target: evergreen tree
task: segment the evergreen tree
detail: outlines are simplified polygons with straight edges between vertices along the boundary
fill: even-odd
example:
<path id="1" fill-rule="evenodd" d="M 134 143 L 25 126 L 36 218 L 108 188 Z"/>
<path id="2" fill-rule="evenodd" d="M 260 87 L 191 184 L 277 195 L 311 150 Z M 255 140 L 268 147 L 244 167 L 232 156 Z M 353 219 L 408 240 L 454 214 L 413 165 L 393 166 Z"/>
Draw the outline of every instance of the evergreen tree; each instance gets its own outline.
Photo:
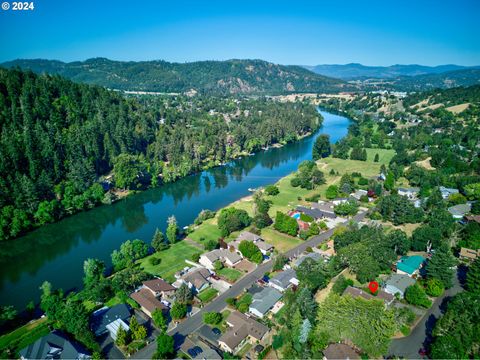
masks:
<path id="1" fill-rule="evenodd" d="M 469 266 L 467 276 L 466 283 L 466 287 L 468 291 L 475 294 L 480 295 L 480 257 L 476 257 L 478 258 Z"/>
<path id="2" fill-rule="evenodd" d="M 173 244 L 177 241 L 177 237 L 179 233 L 179 229 L 175 216 L 174 217 L 173 215 L 168 218 L 167 223 L 168 223 L 166 233 L 168 241 L 172 244 Z"/>
<path id="3" fill-rule="evenodd" d="M 436 249 L 434 254 L 428 262 L 426 269 L 428 278 L 435 278 L 439 280 L 444 284 L 445 288 L 450 288 L 452 285 L 452 278 L 455 272 L 452 268 L 458 263 L 447 245 L 443 245 Z"/>
<path id="4" fill-rule="evenodd" d="M 314 143 L 312 151 L 312 156 L 314 160 L 318 160 L 318 159 L 327 157 L 331 154 L 331 150 L 330 141 L 329 135 L 323 134 L 321 134 L 321 135 L 317 137 Z"/>

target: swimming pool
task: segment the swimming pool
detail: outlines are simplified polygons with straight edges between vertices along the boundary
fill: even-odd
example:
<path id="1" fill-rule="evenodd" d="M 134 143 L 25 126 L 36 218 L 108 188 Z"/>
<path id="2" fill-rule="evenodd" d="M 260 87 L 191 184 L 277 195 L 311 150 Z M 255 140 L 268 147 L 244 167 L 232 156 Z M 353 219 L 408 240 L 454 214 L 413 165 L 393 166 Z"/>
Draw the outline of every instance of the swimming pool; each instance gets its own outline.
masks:
<path id="1" fill-rule="evenodd" d="M 293 215 L 291 216 L 297 220 L 300 218 L 300 213 L 296 213 Z"/>

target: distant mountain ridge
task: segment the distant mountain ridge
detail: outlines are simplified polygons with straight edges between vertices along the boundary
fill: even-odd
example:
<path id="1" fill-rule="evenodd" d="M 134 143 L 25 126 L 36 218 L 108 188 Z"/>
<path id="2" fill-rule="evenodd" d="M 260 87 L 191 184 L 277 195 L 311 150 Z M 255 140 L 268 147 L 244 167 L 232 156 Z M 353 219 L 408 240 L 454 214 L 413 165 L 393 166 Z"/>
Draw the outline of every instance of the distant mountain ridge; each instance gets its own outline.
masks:
<path id="1" fill-rule="evenodd" d="M 29 69 L 37 73 L 57 74 L 77 82 L 99 85 L 114 89 L 141 91 L 168 92 L 185 92 L 193 89 L 200 92 L 222 95 L 235 94 L 266 94 L 270 95 L 299 92 L 336 92 L 351 89 L 352 85 L 346 84 L 343 80 L 335 79 L 314 73 L 300 66 L 290 65 L 279 65 L 260 60 L 201 61 L 188 63 L 172 63 L 164 61 L 115 61 L 104 58 L 93 58 L 85 61 L 79 61 L 67 63 L 55 60 L 34 59 L 30 60 L 20 59 L 3 63 L 0 66 L 9 68 L 18 66 L 22 69 Z"/>
<path id="2" fill-rule="evenodd" d="M 400 64 L 388 66 L 367 66 L 357 63 L 349 63 L 351 64 L 339 65 L 335 64 L 329 65 L 303 66 L 307 69 L 321 75 L 337 78 L 344 80 L 351 80 L 371 78 L 390 79 L 405 76 L 415 76 L 433 74 L 438 74 L 460 70 L 480 68 L 480 66 L 473 66 L 469 67 L 451 64 L 435 66 L 427 66 L 414 64 L 410 65 L 400 65 Z"/>

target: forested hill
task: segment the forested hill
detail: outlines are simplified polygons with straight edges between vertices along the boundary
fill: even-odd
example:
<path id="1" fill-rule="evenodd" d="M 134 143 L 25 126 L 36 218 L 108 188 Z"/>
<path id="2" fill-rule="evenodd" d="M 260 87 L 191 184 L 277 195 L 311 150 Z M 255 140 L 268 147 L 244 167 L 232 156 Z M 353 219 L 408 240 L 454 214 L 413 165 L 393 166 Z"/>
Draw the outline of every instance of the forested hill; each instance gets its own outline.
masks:
<path id="1" fill-rule="evenodd" d="M 440 88 L 451 88 L 464 86 L 480 85 L 480 68 L 471 68 L 473 69 L 468 69 L 452 71 L 436 74 L 428 74 L 409 77 L 405 76 L 394 80 L 393 85 L 395 89 L 406 91 L 422 91 Z"/>
<path id="2" fill-rule="evenodd" d="M 238 94 L 264 94 L 271 95 L 298 92 L 338 92 L 352 87 L 341 80 L 331 78 L 314 73 L 299 66 L 288 66 L 278 65 L 260 60 L 205 61 L 186 63 L 171 63 L 162 61 L 123 62 L 100 58 L 95 58 L 80 62 L 65 63 L 60 61 L 35 59 L 36 60 L 15 60 L 0 65 L 9 68 L 18 66 L 23 69 L 29 69 L 37 73 L 58 74 L 74 81 L 104 86 L 113 89 L 161 92 L 185 92 L 193 89 L 199 92 L 219 95 Z"/>
<path id="3" fill-rule="evenodd" d="M 235 157 L 259 150 L 272 144 L 289 142 L 318 128 L 322 122 L 314 106 L 306 103 L 281 103 L 265 98 L 249 99 L 203 96 L 149 96 L 125 98 L 119 93 L 96 86 L 75 83 L 60 77 L 0 68 L 0 240 L 13 238 L 34 227 L 55 221 L 62 217 L 94 206 L 102 202 L 108 203 L 115 199 L 115 193 L 108 192 L 99 184 L 100 177 L 113 171 L 113 185 L 118 188 L 137 189 L 172 181 L 196 171 L 217 165 Z"/>

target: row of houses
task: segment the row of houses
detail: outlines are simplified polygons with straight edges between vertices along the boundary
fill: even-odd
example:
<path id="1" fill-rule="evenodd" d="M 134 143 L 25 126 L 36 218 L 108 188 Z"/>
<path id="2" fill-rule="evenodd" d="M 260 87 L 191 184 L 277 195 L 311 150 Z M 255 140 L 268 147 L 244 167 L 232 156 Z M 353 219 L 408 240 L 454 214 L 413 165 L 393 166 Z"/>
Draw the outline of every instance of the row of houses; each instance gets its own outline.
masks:
<path id="1" fill-rule="evenodd" d="M 274 246 L 266 242 L 259 236 L 253 233 L 244 230 L 235 240 L 228 244 L 228 248 L 215 249 L 200 256 L 199 263 L 209 270 L 214 270 L 216 261 L 222 262 L 226 266 L 233 267 L 242 261 L 243 257 L 239 249 L 240 245 L 243 241 L 248 241 L 254 243 L 259 249 L 264 256 L 266 256 L 274 250 Z"/>

